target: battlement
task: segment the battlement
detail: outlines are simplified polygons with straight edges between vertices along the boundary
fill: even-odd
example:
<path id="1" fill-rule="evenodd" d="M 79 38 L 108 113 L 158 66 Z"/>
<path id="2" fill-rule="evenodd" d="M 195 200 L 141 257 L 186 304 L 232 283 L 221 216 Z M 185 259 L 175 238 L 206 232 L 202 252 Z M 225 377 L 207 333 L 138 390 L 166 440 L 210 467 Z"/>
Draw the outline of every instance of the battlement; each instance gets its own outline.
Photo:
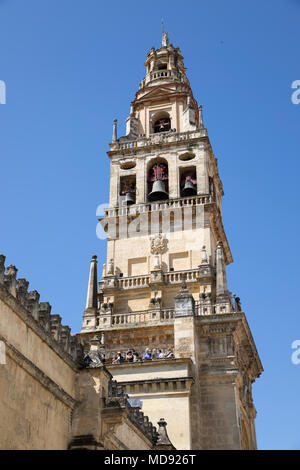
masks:
<path id="1" fill-rule="evenodd" d="M 40 336 L 47 339 L 56 350 L 67 359 L 76 362 L 80 361 L 83 352 L 82 346 L 75 335 L 71 333 L 70 327 L 62 324 L 62 319 L 60 315 L 56 314 L 51 314 L 51 306 L 49 302 L 40 302 L 40 294 L 35 290 L 28 291 L 29 281 L 23 278 L 17 278 L 18 269 L 13 265 L 5 266 L 5 256 L 0 253 L 0 296 L 5 303 L 11 302 L 13 310 L 18 314 L 23 314 L 22 318 L 27 324 L 34 325 L 35 332 Z"/>

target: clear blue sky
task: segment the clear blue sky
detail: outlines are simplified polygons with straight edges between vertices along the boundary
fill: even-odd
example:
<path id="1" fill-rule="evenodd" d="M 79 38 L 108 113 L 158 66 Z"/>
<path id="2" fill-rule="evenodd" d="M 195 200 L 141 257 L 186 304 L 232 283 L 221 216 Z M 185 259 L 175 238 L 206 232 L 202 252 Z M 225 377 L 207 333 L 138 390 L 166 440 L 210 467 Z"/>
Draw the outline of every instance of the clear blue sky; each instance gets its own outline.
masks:
<path id="1" fill-rule="evenodd" d="M 151 46 L 159 47 L 161 36 L 161 20 L 163 16 L 172 43 L 181 48 L 195 97 L 203 105 L 205 121 L 224 185 L 224 224 L 235 262 L 228 268 L 229 288 L 240 296 L 265 370 L 254 386 L 254 398 L 258 414 L 256 422 L 258 444 L 261 449 L 299 449 L 299 383 L 300 367 L 291 363 L 291 342 L 300 338 L 299 314 L 299 190 L 300 106 L 291 103 L 291 83 L 299 78 L 300 0 L 258 0 L 160 1 L 38 0 L 0 0 L 0 77 L 7 85 L 7 105 L 0 105 L 1 202 L 0 252 L 7 256 L 7 264 L 15 264 L 19 269 L 18 276 L 28 278 L 31 288 L 40 291 L 42 301 L 49 301 L 53 308 L 74 331 L 79 331 L 85 300 L 90 258 L 93 253 L 98 254 L 100 271 L 105 258 L 105 242 L 96 239 L 96 206 L 108 200 L 109 174 L 108 143 L 111 139 L 113 118 L 118 117 L 120 134 L 124 134 L 130 103 L 144 74 L 143 62 Z"/>

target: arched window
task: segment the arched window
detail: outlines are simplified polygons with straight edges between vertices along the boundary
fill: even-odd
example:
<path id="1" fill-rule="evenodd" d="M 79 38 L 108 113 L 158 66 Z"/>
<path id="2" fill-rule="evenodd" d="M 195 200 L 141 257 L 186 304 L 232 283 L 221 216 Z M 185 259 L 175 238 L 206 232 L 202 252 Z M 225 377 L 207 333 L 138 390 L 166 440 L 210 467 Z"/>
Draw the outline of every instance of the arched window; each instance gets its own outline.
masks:
<path id="1" fill-rule="evenodd" d="M 127 205 L 135 204 L 136 196 L 136 179 L 135 175 L 131 175 L 133 176 L 125 177 L 121 177 L 120 182 L 120 194 L 123 198 L 123 202 L 126 206 Z"/>
<path id="2" fill-rule="evenodd" d="M 197 194 L 197 188 L 196 171 L 195 167 L 185 168 L 184 167 L 180 169 L 180 191 L 181 197 L 190 197 Z"/>
<path id="3" fill-rule="evenodd" d="M 150 168 L 148 172 L 148 200 L 153 201 L 163 200 L 168 198 L 168 164 L 162 161 L 156 161 Z"/>

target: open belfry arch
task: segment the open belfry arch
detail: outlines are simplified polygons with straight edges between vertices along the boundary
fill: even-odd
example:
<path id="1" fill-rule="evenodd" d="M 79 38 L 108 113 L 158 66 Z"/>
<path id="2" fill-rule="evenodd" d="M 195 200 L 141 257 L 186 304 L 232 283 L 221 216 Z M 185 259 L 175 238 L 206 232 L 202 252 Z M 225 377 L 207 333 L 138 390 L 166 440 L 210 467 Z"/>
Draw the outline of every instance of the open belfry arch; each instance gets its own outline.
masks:
<path id="1" fill-rule="evenodd" d="M 167 33 L 163 33 L 162 44 L 158 50 L 152 47 L 145 61 L 146 73 L 130 106 L 130 114 L 126 122 L 126 136 L 118 138 L 116 119 L 113 125 L 113 136 L 108 155 L 111 161 L 109 206 L 100 222 L 107 234 L 107 259 L 104 265 L 102 278 L 97 285 L 97 257 L 92 257 L 87 300 L 80 340 L 86 345 L 98 338 L 98 351 L 105 354 L 107 368 L 129 396 L 154 423 L 163 416 L 167 420 L 170 440 L 176 449 L 256 449 L 256 441 L 254 421 L 256 413 L 252 397 L 252 384 L 263 370 L 240 300 L 227 289 L 226 268 L 233 260 L 222 222 L 222 198 L 224 194 L 217 164 L 202 117 L 202 107 L 198 105 L 189 83 L 180 50 L 169 42 Z M 128 351 L 137 352 L 139 360 L 111 363 L 119 351 L 125 358 Z M 161 359 L 142 360 L 146 348 L 161 350 Z"/>

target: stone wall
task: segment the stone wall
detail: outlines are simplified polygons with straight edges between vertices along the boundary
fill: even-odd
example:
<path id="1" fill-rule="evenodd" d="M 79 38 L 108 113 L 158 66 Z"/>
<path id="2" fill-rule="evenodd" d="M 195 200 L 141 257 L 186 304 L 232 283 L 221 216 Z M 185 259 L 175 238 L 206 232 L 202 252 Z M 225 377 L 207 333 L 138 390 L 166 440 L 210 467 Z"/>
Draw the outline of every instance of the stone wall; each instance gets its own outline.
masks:
<path id="1" fill-rule="evenodd" d="M 70 438 L 71 421 L 72 411 L 75 405 L 75 379 L 78 369 L 76 361 L 79 356 L 81 347 L 76 338 L 71 336 L 70 328 L 62 326 L 58 315 L 50 315 L 51 306 L 46 302 L 39 303 L 39 294 L 35 291 L 27 292 L 28 282 L 22 279 L 16 280 L 17 269 L 13 266 L 7 267 L 5 275 L 4 258 L 1 254 L 0 259 L 0 339 L 4 353 L 0 366 L 0 449 L 66 449 Z"/>

